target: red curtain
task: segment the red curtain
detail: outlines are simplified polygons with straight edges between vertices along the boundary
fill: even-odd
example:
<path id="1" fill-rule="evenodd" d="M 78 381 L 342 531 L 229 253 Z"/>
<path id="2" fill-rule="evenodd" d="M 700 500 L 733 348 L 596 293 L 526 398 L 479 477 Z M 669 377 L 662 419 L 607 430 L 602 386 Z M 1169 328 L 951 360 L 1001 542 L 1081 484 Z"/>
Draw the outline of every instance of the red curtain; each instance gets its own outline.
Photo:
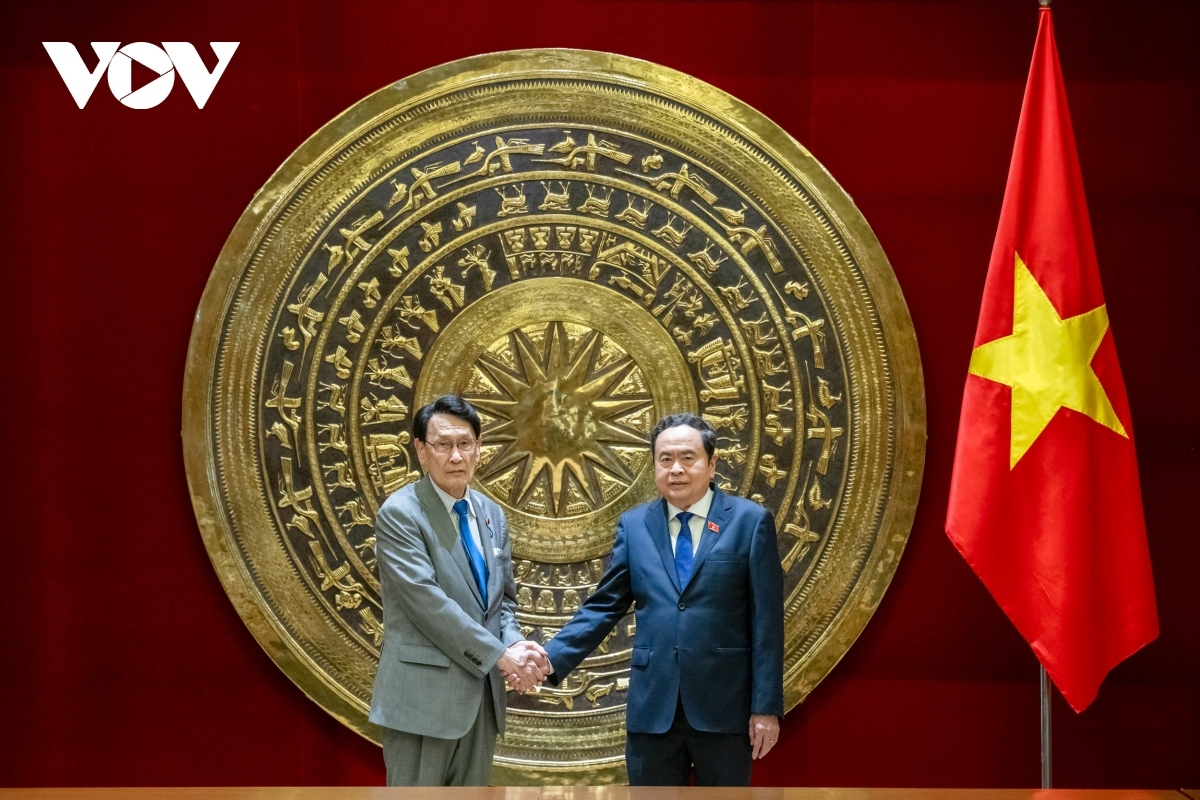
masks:
<path id="1" fill-rule="evenodd" d="M 259 186 L 307 135 L 361 97 L 408 74 L 470 54 L 523 47 L 564 46 L 620 52 L 691 73 L 749 102 L 804 143 L 853 196 L 887 251 L 911 309 L 924 359 L 929 423 L 927 466 L 916 524 L 892 586 L 864 634 L 828 679 L 784 723 L 781 743 L 754 772 L 759 785 L 1032 786 L 1038 783 L 1037 665 L 1027 646 L 942 533 L 960 400 L 1037 23 L 1036 2 L 375 2 L 303 2 L 25 3 L 5 11 L 0 30 L 0 227 L 5 257 L 0 286 L 1 506 L 6 514 L 0 550 L 0 786 L 381 783 L 380 752 L 309 702 L 261 651 L 225 598 L 199 537 L 186 488 L 179 435 L 182 374 L 192 315 L 223 241 Z M 1193 505 L 1200 476 L 1196 357 L 1200 271 L 1192 232 L 1200 228 L 1200 12 L 1194 4 L 1058 1 L 1054 14 L 1110 319 L 1118 341 L 1135 425 L 1162 636 L 1112 673 L 1093 706 L 1079 717 L 1055 700 L 1055 777 L 1058 785 L 1175 787 L 1200 784 L 1200 537 Z M 102 82 L 84 110 L 77 108 L 40 42 L 72 41 L 91 59 L 90 41 L 193 41 L 212 68 L 209 40 L 242 42 L 203 111 L 179 87 L 154 110 L 125 109 Z"/>

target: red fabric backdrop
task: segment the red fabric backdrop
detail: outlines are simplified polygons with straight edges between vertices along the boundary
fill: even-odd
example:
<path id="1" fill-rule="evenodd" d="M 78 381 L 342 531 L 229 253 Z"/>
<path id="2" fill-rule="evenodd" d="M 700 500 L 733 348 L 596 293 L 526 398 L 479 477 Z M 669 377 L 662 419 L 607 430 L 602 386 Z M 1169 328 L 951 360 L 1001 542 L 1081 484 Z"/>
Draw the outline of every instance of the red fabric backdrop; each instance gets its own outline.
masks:
<path id="1" fill-rule="evenodd" d="M 175 4 L 27 2 L 0 12 L 0 238 L 3 242 L 0 503 L 6 514 L 0 550 L 0 785 L 340 784 L 382 781 L 380 752 L 309 702 L 259 648 L 225 598 L 199 537 L 186 488 L 179 437 L 181 383 L 193 312 L 223 241 L 259 186 L 305 137 L 357 99 L 402 76 L 472 53 L 523 47 L 566 46 L 620 52 L 689 72 L 751 103 L 802 141 L 853 196 L 891 259 L 912 312 L 924 358 L 929 424 L 927 468 L 915 527 L 891 588 L 860 640 L 808 702 L 787 716 L 780 745 L 754 772 L 759 785 L 1032 786 L 1039 780 L 1036 660 L 942 532 L 960 398 L 1037 23 L 1034 0 L 1003 2 L 367 2 L 297 3 L 200 2 Z M 1113 672 L 1092 709 L 1077 717 L 1055 698 L 1055 768 L 1059 786 L 1200 785 L 1200 537 L 1194 509 L 1200 472 L 1195 349 L 1200 272 L 1193 235 L 1200 226 L 1200 13 L 1193 3 L 1058 0 L 1056 26 L 1106 293 L 1133 409 L 1162 627 L 1161 638 Z M 204 110 L 197 110 L 181 85 L 155 110 L 135 111 L 119 105 L 102 82 L 84 111 L 77 109 L 39 42 L 70 40 L 90 55 L 89 40 L 195 42 L 232 40 L 242 43 Z"/>

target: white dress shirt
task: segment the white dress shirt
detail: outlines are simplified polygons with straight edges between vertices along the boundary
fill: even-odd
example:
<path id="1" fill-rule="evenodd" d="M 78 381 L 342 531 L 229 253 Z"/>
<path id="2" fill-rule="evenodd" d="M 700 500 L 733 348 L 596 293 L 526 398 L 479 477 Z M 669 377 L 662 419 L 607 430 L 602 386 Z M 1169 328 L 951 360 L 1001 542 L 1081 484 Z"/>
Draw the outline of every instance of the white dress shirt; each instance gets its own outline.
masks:
<path id="1" fill-rule="evenodd" d="M 679 509 L 667 501 L 668 527 L 671 542 L 672 552 L 675 552 L 680 525 L 677 515 L 684 510 L 691 512 L 694 516 L 688 521 L 693 548 L 693 557 L 698 550 L 699 544 L 714 495 L 711 486 L 703 497 L 687 509 Z"/>
<path id="2" fill-rule="evenodd" d="M 478 549 L 483 555 L 483 549 L 478 521 L 476 517 L 474 505 L 471 501 L 471 490 L 468 485 L 464 494 L 464 498 L 468 505 L 468 523 L 471 534 Z M 445 506 L 448 514 L 456 529 L 458 531 L 459 518 L 453 507 L 457 500 L 438 486 L 431 478 L 430 482 Z M 484 553 L 485 563 L 487 557 Z"/>

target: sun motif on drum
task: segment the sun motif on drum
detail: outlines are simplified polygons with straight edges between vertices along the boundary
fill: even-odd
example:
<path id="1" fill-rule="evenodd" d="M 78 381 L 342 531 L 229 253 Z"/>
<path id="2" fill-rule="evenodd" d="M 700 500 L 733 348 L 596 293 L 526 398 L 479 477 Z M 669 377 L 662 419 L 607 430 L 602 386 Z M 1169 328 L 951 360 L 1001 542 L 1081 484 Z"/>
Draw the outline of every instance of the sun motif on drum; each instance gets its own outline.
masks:
<path id="1" fill-rule="evenodd" d="M 635 477 L 628 450 L 644 450 L 648 441 L 646 428 L 652 401 L 638 366 L 617 344 L 599 332 L 557 321 L 513 331 L 493 344 L 477 361 L 478 379 L 468 388 L 467 399 L 489 418 L 483 433 L 489 447 L 487 460 L 479 467 L 478 478 L 511 507 L 562 518 L 595 510 L 605 503 L 606 488 L 627 487 Z"/>

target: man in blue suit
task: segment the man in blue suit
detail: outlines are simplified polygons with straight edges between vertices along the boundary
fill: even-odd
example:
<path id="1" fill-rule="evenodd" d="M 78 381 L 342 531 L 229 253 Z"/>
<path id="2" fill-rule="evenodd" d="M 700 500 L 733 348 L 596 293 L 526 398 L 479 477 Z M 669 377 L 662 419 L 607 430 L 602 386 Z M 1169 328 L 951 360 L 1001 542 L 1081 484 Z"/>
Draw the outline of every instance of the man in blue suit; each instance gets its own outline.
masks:
<path id="1" fill-rule="evenodd" d="M 674 414 L 660 420 L 651 433 L 656 485 L 662 497 L 624 513 L 618 524 L 611 562 L 599 585 L 573 619 L 546 646 L 552 669 L 551 682 L 556 684 L 592 652 L 634 603 L 636 624 L 628 698 L 626 762 L 631 785 L 687 785 L 693 767 L 697 785 L 749 785 L 752 760 L 764 756 L 776 742 L 783 713 L 782 671 L 783 649 L 782 572 L 773 516 L 758 504 L 726 494 L 714 486 L 716 433 L 704 419 L 691 414 Z"/>

